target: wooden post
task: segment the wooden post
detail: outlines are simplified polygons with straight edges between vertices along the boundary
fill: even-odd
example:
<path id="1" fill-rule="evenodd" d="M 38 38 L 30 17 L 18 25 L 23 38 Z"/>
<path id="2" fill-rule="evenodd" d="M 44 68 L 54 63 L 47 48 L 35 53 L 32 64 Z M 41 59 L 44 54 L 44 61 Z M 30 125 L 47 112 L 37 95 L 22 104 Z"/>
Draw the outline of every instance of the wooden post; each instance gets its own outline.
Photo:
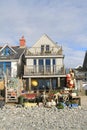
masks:
<path id="1" fill-rule="evenodd" d="M 5 103 L 7 103 L 7 78 L 6 74 L 4 74 L 5 76 Z"/>
<path id="2" fill-rule="evenodd" d="M 58 77 L 58 87 L 60 87 L 60 77 Z"/>
<path id="3" fill-rule="evenodd" d="M 29 78 L 29 91 L 31 91 L 31 78 Z"/>

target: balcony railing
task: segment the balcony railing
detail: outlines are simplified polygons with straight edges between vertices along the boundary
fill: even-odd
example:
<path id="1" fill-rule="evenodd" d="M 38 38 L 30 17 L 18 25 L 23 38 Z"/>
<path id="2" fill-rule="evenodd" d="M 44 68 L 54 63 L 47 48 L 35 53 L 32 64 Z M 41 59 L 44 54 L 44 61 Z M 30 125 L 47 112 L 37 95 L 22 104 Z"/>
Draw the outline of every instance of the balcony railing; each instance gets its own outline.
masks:
<path id="1" fill-rule="evenodd" d="M 26 56 L 39 55 L 62 55 L 62 47 L 60 46 L 56 47 L 50 47 L 49 50 L 48 49 L 47 51 L 45 47 L 44 50 L 40 50 L 42 49 L 39 47 L 34 47 L 30 48 L 27 50 L 26 51 Z"/>
<path id="2" fill-rule="evenodd" d="M 24 66 L 24 76 L 30 76 L 35 75 L 33 76 L 38 75 L 61 75 L 65 74 L 65 70 L 63 65 L 62 67 L 60 66 L 54 66 L 56 65 L 52 66 L 45 66 L 39 65 L 41 66 Z"/>

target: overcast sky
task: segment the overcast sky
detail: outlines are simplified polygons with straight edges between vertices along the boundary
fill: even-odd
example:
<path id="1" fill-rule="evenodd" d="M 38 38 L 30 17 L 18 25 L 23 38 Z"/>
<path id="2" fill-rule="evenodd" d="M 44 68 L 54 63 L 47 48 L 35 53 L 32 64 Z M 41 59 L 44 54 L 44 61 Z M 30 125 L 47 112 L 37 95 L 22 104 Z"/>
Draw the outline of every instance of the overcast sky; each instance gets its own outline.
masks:
<path id="1" fill-rule="evenodd" d="M 11 45 L 19 45 L 19 39 L 24 35 L 26 42 L 27 46 L 32 46 L 44 33 L 48 35 L 54 42 L 56 42 L 63 47 L 63 52 L 65 56 L 64 62 L 65 66 L 71 68 L 71 67 L 75 67 L 83 64 L 85 53 L 87 49 L 87 0 L 0 0 L 0 44 L 1 46 L 6 43 L 8 43 Z"/>

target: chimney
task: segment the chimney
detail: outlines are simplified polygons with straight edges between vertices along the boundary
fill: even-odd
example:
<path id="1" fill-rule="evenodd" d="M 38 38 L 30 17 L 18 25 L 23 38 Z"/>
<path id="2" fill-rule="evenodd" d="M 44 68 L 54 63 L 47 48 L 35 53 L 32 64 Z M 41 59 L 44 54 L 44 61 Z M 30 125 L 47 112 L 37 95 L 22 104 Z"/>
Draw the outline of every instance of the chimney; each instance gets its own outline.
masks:
<path id="1" fill-rule="evenodd" d="M 20 41 L 20 47 L 25 47 L 26 45 L 26 41 L 23 35 L 19 41 Z"/>

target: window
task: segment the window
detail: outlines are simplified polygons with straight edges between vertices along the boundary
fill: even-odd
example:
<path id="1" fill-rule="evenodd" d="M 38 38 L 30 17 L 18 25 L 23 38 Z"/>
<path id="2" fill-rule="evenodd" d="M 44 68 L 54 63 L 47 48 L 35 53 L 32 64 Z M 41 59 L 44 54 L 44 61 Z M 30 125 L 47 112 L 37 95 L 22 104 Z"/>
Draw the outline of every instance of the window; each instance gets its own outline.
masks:
<path id="1" fill-rule="evenodd" d="M 50 60 L 51 59 L 46 59 L 45 63 L 46 65 L 46 71 L 47 73 L 51 71 Z"/>
<path id="2" fill-rule="evenodd" d="M 3 49 L 1 53 L 2 53 L 3 56 L 7 56 L 13 54 L 12 50 L 8 47 L 7 47 Z"/>
<path id="3" fill-rule="evenodd" d="M 36 65 L 36 59 L 34 59 L 34 63 L 32 64 Z"/>
<path id="4" fill-rule="evenodd" d="M 46 65 L 50 65 L 50 59 L 46 59 Z"/>
<path id="5" fill-rule="evenodd" d="M 43 59 L 39 59 L 39 72 L 43 72 L 44 68 L 43 63 Z"/>
<path id="6" fill-rule="evenodd" d="M 39 59 L 39 65 L 43 65 L 43 59 Z"/>
<path id="7" fill-rule="evenodd" d="M 6 62 L 5 65 L 6 69 L 5 67 L 6 70 L 5 70 L 9 77 L 11 73 L 11 63 L 10 62 Z"/>
<path id="8" fill-rule="evenodd" d="M 8 76 L 12 75 L 11 74 L 11 62 L 0 62 L 0 74 L 3 75 L 5 73 L 7 73 Z"/>
<path id="9" fill-rule="evenodd" d="M 53 90 L 57 89 L 57 79 L 53 78 L 52 81 L 52 88 Z"/>
<path id="10" fill-rule="evenodd" d="M 56 72 L 56 68 L 55 63 L 56 65 L 55 60 L 54 58 L 53 60 L 53 64 L 52 62 L 53 66 L 53 72 L 55 73 Z"/>
<path id="11" fill-rule="evenodd" d="M 53 65 L 55 65 L 55 59 L 53 59 Z"/>
<path id="12" fill-rule="evenodd" d="M 46 52 L 49 52 L 49 45 L 46 45 Z"/>
<path id="13" fill-rule="evenodd" d="M 41 52 L 44 52 L 44 45 L 41 45 Z"/>

